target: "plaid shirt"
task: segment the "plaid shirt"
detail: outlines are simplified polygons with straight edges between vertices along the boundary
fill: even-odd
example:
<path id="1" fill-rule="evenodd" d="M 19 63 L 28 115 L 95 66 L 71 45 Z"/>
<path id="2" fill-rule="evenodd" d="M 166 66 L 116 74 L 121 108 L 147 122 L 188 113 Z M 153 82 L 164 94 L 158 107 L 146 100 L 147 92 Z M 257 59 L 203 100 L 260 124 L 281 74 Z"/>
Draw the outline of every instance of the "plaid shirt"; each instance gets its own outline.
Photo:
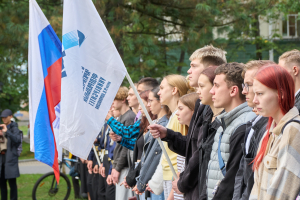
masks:
<path id="1" fill-rule="evenodd" d="M 132 139 L 137 138 L 140 132 L 140 127 L 141 120 L 136 121 L 133 125 L 128 126 L 124 126 L 123 124 L 116 120 L 112 117 L 107 121 L 107 123 L 111 128 L 114 133 L 120 136 L 122 136 L 122 138 L 128 139 Z"/>
<path id="2" fill-rule="evenodd" d="M 294 119 L 300 121 L 299 113 L 296 107 L 287 112 L 276 126 L 274 120 L 270 128 L 270 134 L 266 150 L 266 153 L 258 169 L 254 174 L 254 184 L 249 200 L 257 200 L 255 199 L 268 200 L 287 199 L 292 200 L 296 199 L 300 189 L 300 175 L 299 171 L 300 167 L 300 124 L 293 122 L 289 123 L 282 132 L 283 127 L 290 119 Z"/>
<path id="3" fill-rule="evenodd" d="M 122 138 L 121 142 L 120 140 L 120 145 L 121 145 L 129 149 L 130 150 L 134 150 L 134 147 L 136 142 L 136 138 L 130 139 Z"/>

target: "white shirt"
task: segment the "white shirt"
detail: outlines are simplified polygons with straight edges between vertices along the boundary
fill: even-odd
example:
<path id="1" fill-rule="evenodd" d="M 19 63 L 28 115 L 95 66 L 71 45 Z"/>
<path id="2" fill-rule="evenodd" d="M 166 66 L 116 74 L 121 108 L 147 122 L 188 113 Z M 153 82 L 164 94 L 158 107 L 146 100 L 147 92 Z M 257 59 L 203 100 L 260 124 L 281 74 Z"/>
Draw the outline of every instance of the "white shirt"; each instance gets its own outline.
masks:
<path id="1" fill-rule="evenodd" d="M 248 154 L 249 146 L 250 146 L 250 142 L 254 132 L 254 131 L 251 127 L 251 129 L 248 136 L 246 141 L 245 148 L 246 154 Z M 262 117 L 260 114 L 252 123 L 252 128 Z"/>

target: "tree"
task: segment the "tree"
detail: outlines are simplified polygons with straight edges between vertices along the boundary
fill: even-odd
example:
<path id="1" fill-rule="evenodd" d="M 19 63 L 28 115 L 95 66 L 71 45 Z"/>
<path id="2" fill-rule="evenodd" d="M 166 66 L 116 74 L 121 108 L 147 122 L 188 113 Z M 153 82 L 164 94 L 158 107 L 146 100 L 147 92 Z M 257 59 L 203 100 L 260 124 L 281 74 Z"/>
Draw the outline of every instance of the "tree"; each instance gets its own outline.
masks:
<path id="1" fill-rule="evenodd" d="M 246 43 L 251 43 L 256 47 L 252 52 L 248 52 L 252 59 L 264 58 L 264 52 L 271 49 L 280 50 L 279 45 L 275 42 L 263 39 L 259 34 L 259 18 L 263 17 L 267 20 L 276 19 L 280 17 L 279 13 L 286 13 L 299 11 L 299 2 L 284 0 L 248 0 L 244 1 L 238 0 L 187 0 L 183 1 L 175 0 L 93 0 L 95 5 L 115 44 L 133 80 L 137 81 L 142 77 L 149 76 L 159 78 L 172 73 L 184 73 L 183 68 L 188 66 L 187 57 L 197 49 L 205 45 L 212 44 L 227 50 L 232 43 L 235 43 L 236 50 L 242 50 Z M 20 109 L 20 102 L 28 103 L 28 79 L 27 75 L 28 63 L 28 21 L 29 15 L 28 10 L 29 4 L 28 0 L 0 0 L 0 79 L 4 84 L 4 93 L 0 94 L 0 107 L 10 107 L 15 111 Z M 62 39 L 62 0 L 37 0 L 39 4 L 59 38 Z M 228 33 L 226 38 L 213 38 L 213 31 L 218 29 L 218 33 Z M 275 34 L 271 37 L 279 37 Z"/>

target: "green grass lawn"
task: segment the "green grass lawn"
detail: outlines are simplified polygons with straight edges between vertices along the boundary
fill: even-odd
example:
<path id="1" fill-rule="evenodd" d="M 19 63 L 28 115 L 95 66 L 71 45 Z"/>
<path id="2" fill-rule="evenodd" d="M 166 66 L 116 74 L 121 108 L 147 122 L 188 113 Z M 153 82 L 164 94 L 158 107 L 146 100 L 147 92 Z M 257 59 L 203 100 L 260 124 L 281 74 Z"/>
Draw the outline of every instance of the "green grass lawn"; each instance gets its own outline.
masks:
<path id="1" fill-rule="evenodd" d="M 32 198 L 32 192 L 35 182 L 43 175 L 41 174 L 22 174 L 18 179 L 17 177 L 18 193 L 18 199 L 27 200 L 31 200 Z M 74 193 L 73 186 L 72 186 L 71 191 L 71 193 L 69 197 L 70 200 L 74 200 Z M 72 181 L 70 176 L 68 176 L 71 183 L 72 184 Z M 48 198 L 51 199 L 56 199 L 54 198 Z M 8 193 L 9 195 L 9 190 Z"/>
<path id="2" fill-rule="evenodd" d="M 29 159 L 33 159 L 34 157 L 34 153 L 30 151 L 30 144 L 23 142 L 22 144 L 22 148 L 23 148 L 22 152 L 19 158 L 19 160 Z"/>

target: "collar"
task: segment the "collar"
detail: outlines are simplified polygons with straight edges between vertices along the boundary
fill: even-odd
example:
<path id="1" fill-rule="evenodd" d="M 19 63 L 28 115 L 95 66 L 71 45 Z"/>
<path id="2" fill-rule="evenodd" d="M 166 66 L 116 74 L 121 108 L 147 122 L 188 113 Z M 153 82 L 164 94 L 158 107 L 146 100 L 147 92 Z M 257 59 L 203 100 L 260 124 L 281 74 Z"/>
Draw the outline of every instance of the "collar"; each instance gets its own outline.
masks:
<path id="1" fill-rule="evenodd" d="M 295 98 L 297 96 L 300 91 L 300 88 L 295 94 Z"/>
<path id="2" fill-rule="evenodd" d="M 282 118 L 279 123 L 275 126 L 275 122 L 273 121 L 270 128 L 269 132 L 275 134 L 275 135 L 279 135 L 280 134 L 283 127 L 286 123 L 288 121 L 291 119 L 292 119 L 298 116 L 299 114 L 298 108 L 294 107 L 288 111 Z"/>

